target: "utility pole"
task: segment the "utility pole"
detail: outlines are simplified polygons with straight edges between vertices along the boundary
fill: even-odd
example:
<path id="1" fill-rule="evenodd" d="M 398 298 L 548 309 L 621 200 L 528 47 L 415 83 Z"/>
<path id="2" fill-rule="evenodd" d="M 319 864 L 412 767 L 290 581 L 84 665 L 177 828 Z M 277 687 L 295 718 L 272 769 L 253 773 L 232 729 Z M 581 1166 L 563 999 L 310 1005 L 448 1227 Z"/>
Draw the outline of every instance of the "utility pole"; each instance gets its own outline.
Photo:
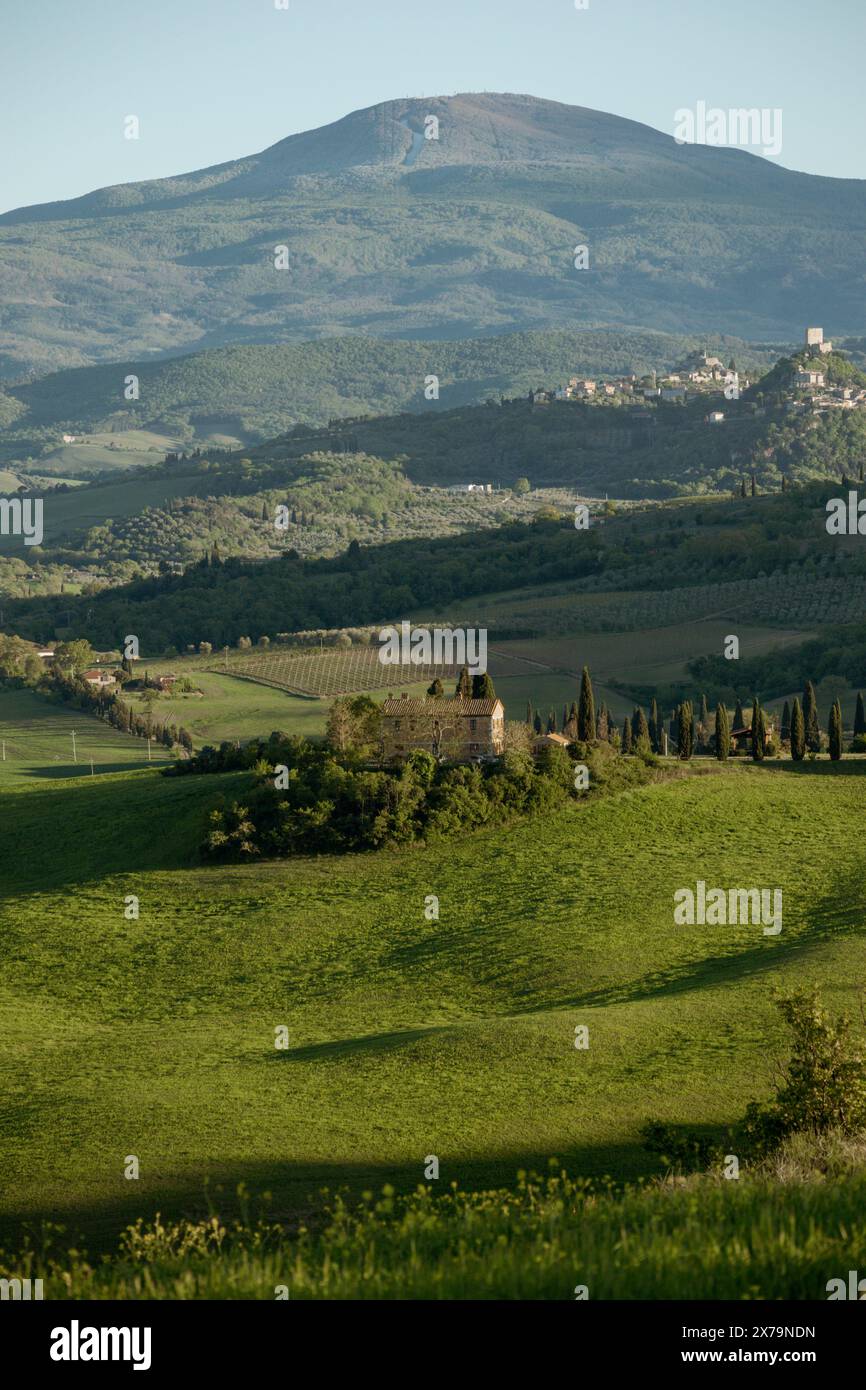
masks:
<path id="1" fill-rule="evenodd" d="M 148 755 L 148 762 L 152 761 L 151 760 L 151 739 L 149 735 L 147 739 Z"/>
<path id="2" fill-rule="evenodd" d="M 72 730 L 71 734 L 73 745 L 73 761 L 77 764 L 76 734 L 76 732 Z"/>
<path id="3" fill-rule="evenodd" d="M 224 647 L 225 669 L 228 672 L 228 655 L 229 649 L 227 645 Z"/>
<path id="4" fill-rule="evenodd" d="M 91 776 L 94 776 L 94 764 L 92 756 L 90 760 Z"/>

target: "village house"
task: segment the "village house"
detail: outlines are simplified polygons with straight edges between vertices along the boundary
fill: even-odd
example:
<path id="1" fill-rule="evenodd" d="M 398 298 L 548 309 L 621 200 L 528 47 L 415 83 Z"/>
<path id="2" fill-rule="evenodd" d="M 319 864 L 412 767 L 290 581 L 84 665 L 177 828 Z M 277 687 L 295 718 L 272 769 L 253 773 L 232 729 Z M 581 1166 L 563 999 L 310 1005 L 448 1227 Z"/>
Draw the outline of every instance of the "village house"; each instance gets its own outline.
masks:
<path id="1" fill-rule="evenodd" d="M 824 387 L 825 379 L 824 373 L 816 370 L 806 369 L 801 369 L 794 373 L 793 383 L 795 387 L 801 388 L 818 387 Z"/>
<path id="2" fill-rule="evenodd" d="M 99 688 L 104 688 L 115 683 L 115 675 L 113 671 L 105 668 L 91 668 L 82 672 L 81 678 L 90 685 Z"/>
<path id="3" fill-rule="evenodd" d="M 547 748 L 556 747 L 567 748 L 571 741 L 567 736 L 557 732 L 546 732 L 535 737 L 532 741 L 532 751 L 535 755 Z"/>
<path id="4" fill-rule="evenodd" d="M 388 695 L 382 706 L 383 758 L 385 762 L 401 761 L 414 750 L 423 749 L 439 757 L 465 762 L 484 757 L 498 757 L 504 749 L 504 707 L 501 699 L 427 698 L 411 698 L 403 693 L 398 699 Z"/>

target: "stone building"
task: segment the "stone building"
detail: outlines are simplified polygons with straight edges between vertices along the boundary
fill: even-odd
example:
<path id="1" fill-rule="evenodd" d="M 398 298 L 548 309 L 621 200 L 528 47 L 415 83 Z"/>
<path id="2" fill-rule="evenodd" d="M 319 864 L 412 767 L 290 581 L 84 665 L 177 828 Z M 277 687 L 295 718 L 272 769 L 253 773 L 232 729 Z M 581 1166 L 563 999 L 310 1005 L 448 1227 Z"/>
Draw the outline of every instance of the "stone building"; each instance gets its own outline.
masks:
<path id="1" fill-rule="evenodd" d="M 471 761 L 477 758 L 499 756 L 504 748 L 504 707 L 500 699 L 412 698 L 404 694 L 398 698 L 388 697 L 382 704 L 382 725 L 383 757 L 385 762 L 401 761 L 414 749 L 424 749 L 437 757 L 460 761 Z"/>

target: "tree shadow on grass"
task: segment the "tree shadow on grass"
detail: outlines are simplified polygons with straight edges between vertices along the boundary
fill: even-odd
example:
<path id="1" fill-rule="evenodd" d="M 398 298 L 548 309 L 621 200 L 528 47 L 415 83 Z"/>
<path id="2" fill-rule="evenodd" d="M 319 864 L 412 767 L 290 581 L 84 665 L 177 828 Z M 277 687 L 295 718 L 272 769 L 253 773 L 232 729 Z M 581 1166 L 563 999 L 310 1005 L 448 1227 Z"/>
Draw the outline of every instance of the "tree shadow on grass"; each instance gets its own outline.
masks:
<path id="1" fill-rule="evenodd" d="M 749 928 L 758 934 L 755 944 L 735 953 L 720 953 L 703 957 L 700 961 L 671 969 L 651 972 L 637 980 L 557 999 L 549 998 L 520 1012 L 537 1013 L 560 1009 L 630 1003 L 681 995 L 707 987 L 727 985 L 775 971 L 780 964 L 804 963 L 818 946 L 836 938 L 866 935 L 866 906 L 861 903 L 861 878 L 851 872 L 834 892 L 818 899 L 805 915 L 805 922 L 793 940 L 784 939 L 784 907 L 782 934 L 774 937 L 763 937 L 761 925 Z M 691 928 L 695 930 L 716 930 L 712 928 Z"/>
<path id="2" fill-rule="evenodd" d="M 423 1185 L 444 1193 L 454 1181 L 464 1192 L 514 1187 L 518 1171 L 548 1174 L 552 1151 L 531 1150 L 478 1157 L 440 1155 L 440 1179 L 426 1184 L 424 1179 L 425 1153 L 419 1151 L 416 1161 L 395 1163 L 245 1162 L 242 1158 L 203 1166 L 199 1174 L 168 1178 L 160 1183 L 128 1182 L 118 1175 L 117 1192 L 98 1201 L 34 1200 L 32 1206 L 8 1210 L 0 1216 L 0 1249 L 15 1251 L 29 1230 L 37 1247 L 41 1222 L 51 1222 L 64 1228 L 57 1242 L 62 1247 L 85 1248 L 92 1257 L 115 1249 L 119 1233 L 140 1217 L 148 1223 L 159 1213 L 163 1219 L 201 1219 L 214 1210 L 225 1220 L 249 1213 L 283 1223 L 290 1232 L 302 1224 L 312 1228 L 322 1220 L 328 1194 L 343 1191 L 353 1203 L 366 1191 L 379 1195 L 386 1184 L 405 1194 Z M 573 1177 L 587 1177 L 607 1188 L 664 1174 L 665 1165 L 635 1138 L 632 1142 L 600 1146 L 566 1146 L 556 1150 L 557 1163 Z"/>

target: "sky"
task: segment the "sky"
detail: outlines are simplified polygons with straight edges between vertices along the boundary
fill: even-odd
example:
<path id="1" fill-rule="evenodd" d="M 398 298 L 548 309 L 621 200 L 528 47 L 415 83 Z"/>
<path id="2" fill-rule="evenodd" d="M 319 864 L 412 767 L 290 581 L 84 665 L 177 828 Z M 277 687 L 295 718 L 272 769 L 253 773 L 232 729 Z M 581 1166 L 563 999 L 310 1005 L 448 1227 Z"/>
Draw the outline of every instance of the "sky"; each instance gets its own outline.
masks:
<path id="1" fill-rule="evenodd" d="M 468 91 L 516 91 L 626 116 L 673 134 L 678 109 L 756 107 L 782 110 L 783 140 L 778 162 L 791 169 L 844 178 L 866 178 L 866 87 L 859 72 L 866 47 L 865 0 L 686 0 L 0 0 L 0 210 L 72 197 L 107 185 L 178 174 L 257 152 L 290 134 L 324 125 L 356 109 L 397 97 L 445 95 Z M 125 119 L 138 117 L 139 139 L 124 138 Z"/>

